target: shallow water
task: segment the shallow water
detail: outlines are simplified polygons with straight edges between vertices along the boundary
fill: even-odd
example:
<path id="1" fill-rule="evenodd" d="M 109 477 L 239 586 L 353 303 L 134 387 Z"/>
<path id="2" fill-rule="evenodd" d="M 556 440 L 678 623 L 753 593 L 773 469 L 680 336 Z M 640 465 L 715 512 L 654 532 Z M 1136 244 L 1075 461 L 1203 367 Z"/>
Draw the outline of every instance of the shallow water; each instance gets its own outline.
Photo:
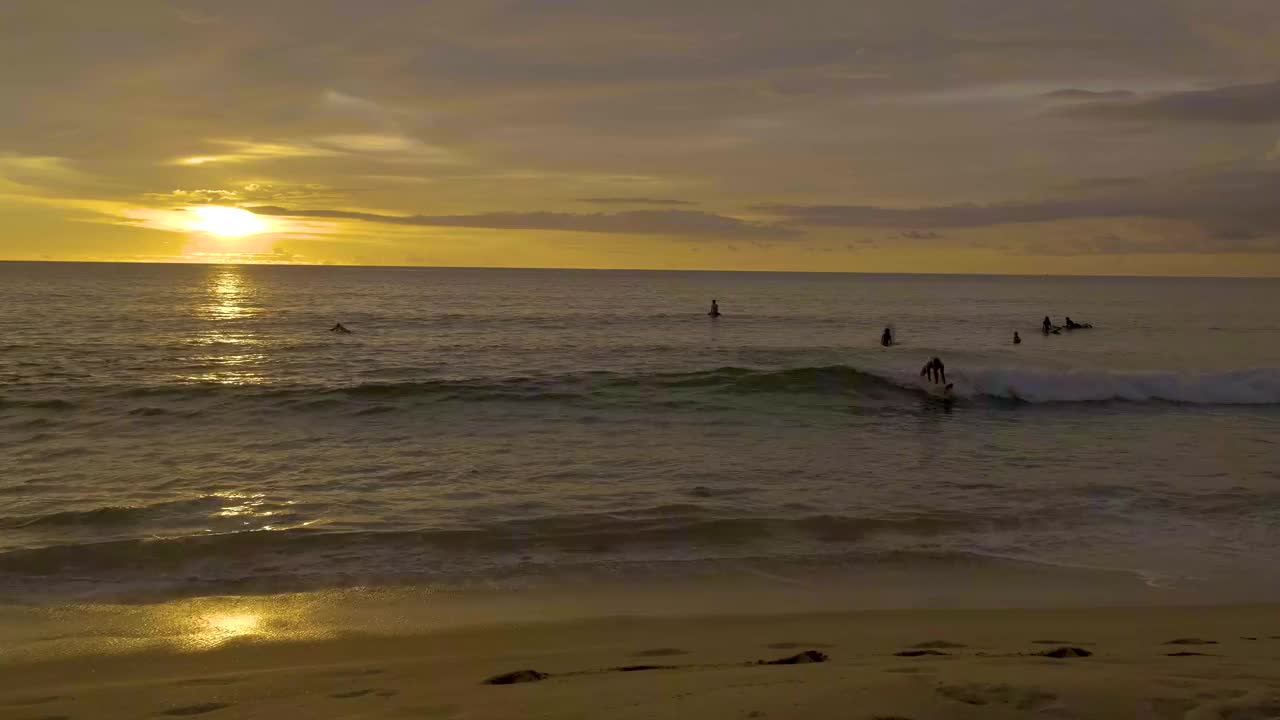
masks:
<path id="1" fill-rule="evenodd" d="M 0 263 L 0 300 L 6 327 L 0 359 L 0 596 L 23 602 L 142 598 L 377 585 L 499 589 L 555 586 L 573 579 L 630 581 L 746 575 L 770 579 L 801 573 L 842 576 L 890 568 L 926 580 L 939 566 L 996 569 L 1008 564 L 1124 570 L 1155 588 L 1214 587 L 1236 598 L 1280 598 L 1280 319 L 1280 282 L 1269 280 L 979 277 Z M 947 403 L 925 392 L 917 370 L 933 354 L 943 357 L 956 397 Z M 1045 337 L 1038 331 L 1041 316 L 1067 314 L 1097 327 Z M 877 342 L 883 326 L 894 326 L 900 345 L 884 350 Z M 703 313 L 714 296 L 725 315 L 714 322 Z M 339 319 L 355 333 L 340 337 L 325 331 Z"/>

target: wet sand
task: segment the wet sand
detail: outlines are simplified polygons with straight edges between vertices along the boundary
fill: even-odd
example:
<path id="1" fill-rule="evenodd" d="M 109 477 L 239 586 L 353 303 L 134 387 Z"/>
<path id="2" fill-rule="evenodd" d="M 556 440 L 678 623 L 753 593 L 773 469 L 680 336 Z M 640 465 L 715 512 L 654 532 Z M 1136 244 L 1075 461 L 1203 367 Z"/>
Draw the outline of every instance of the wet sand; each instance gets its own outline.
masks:
<path id="1" fill-rule="evenodd" d="M 245 620 L 225 619 L 225 639 L 207 645 L 112 652 L 60 652 L 44 658 L 0 656 L 0 719 L 208 717 L 213 718 L 868 718 L 1224 718 L 1243 720 L 1280 717 L 1280 608 L 1271 606 L 1045 610 L 924 610 L 744 616 L 621 617 L 545 623 L 493 624 L 410 634 L 342 634 L 311 640 L 273 639 Z M 508 679 L 524 681 L 489 685 L 486 680 L 528 670 Z M 794 657 L 795 664 L 762 664 Z"/>

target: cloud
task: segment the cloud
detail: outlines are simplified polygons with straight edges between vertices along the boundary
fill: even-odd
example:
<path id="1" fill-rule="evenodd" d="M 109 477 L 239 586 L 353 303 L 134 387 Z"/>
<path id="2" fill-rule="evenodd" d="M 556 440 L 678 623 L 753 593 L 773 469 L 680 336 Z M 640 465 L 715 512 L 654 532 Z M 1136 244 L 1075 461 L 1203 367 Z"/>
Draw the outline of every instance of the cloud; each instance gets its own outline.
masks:
<path id="1" fill-rule="evenodd" d="M 1280 80 L 1274 82 L 1232 85 L 1211 89 L 1168 93 L 1152 98 L 1128 102 L 1092 102 L 1065 108 L 1059 112 L 1073 116 L 1120 120 L 1163 121 L 1210 124 L 1267 124 L 1280 122 Z"/>
<path id="2" fill-rule="evenodd" d="M 186 166 L 200 166 L 215 163 L 237 163 L 295 158 L 331 157 L 340 154 L 335 149 L 315 146 L 307 143 L 264 142 L 241 140 L 215 139 L 207 142 L 226 150 L 211 153 L 187 156 L 171 159 L 171 164 Z"/>
<path id="3" fill-rule="evenodd" d="M 1090 178 L 1083 178 L 1070 183 L 1066 187 L 1070 189 L 1087 191 L 1096 190 L 1107 190 L 1119 188 L 1127 188 L 1142 184 L 1147 181 L 1141 178 L 1133 177 L 1094 177 Z"/>
<path id="4" fill-rule="evenodd" d="M 353 222 L 310 221 L 344 231 L 326 237 L 325 259 L 400 260 L 414 224 L 628 234 L 570 244 L 514 231 L 468 250 L 467 263 L 611 266 L 644 257 L 679 263 L 666 242 L 640 238 L 641 231 L 675 236 L 790 237 L 813 222 L 815 242 L 859 243 L 872 234 L 886 253 L 942 232 L 950 249 L 984 235 L 947 230 L 1103 216 L 1124 237 L 1130 212 L 1194 223 L 1206 233 L 1240 230 L 1268 235 L 1272 221 L 1246 180 L 1230 192 L 1109 178 L 1167 178 L 1197 167 L 1222 167 L 1277 147 L 1266 95 L 1280 65 L 1280 3 L 1271 0 L 1074 0 L 1066 4 L 1020 0 L 810 0 L 765 12 L 745 11 L 731 0 L 483 0 L 433 3 L 377 0 L 376 9 L 338 0 L 146 0 L 77 3 L 73 14 L 53 2 L 0 2 L 0 154 L 61 159 L 67 172 L 35 160 L 0 165 L 0 191 L 54 217 L 92 201 L 145 204 L 156 209 L 214 204 L 352 212 Z M 26 253 L 91 241 L 56 238 L 12 224 L 1 241 Z M 735 242 L 760 265 L 791 266 L 790 250 L 757 248 Z M 786 211 L 776 219 L 715 204 L 725 197 L 747 205 L 768 200 Z M 420 257 L 447 264 L 464 260 L 458 249 L 445 242 Z M 102 245 L 122 254 L 129 246 L 106 228 Z M 1113 124 L 1110 116 L 1184 120 Z M 413 219 L 392 214 L 417 207 L 436 214 Z M 855 234 L 833 229 L 861 224 L 885 230 Z M 701 214 L 620 212 L 698 210 Z M 901 251 L 901 263 L 922 262 Z"/>
<path id="5" fill-rule="evenodd" d="M 1201 232 L 1188 232 L 1174 228 L 1159 228 L 1154 232 L 1107 232 L 1091 234 L 1073 234 L 1065 237 L 1035 238 L 1013 249 L 1019 254 L 1038 256 L 1099 256 L 1184 254 L 1191 255 L 1214 254 L 1272 255 L 1280 253 L 1280 234 L 1266 234 L 1249 231 L 1238 232 L 1230 231 L 1205 233 Z"/>
<path id="6" fill-rule="evenodd" d="M 0 153 L 0 191 L 7 185 L 16 188 L 20 187 L 28 189 L 42 188 L 50 185 L 63 184 L 80 179 L 80 173 L 72 167 L 66 158 L 47 156 L 30 156 Z"/>
<path id="7" fill-rule="evenodd" d="M 268 202 L 300 202 L 333 199 L 341 195 L 341 191 L 318 184 L 288 185 L 255 182 L 243 184 L 233 189 L 176 189 L 167 193 L 146 193 L 145 197 L 178 205 L 263 203 Z"/>
<path id="8" fill-rule="evenodd" d="M 685 210 L 637 210 L 608 213 L 581 214 L 557 212 L 498 212 L 461 215 L 419 215 L 403 216 L 338 210 L 292 209 L 275 206 L 258 206 L 245 208 L 257 214 L 276 216 L 357 220 L 365 222 L 430 227 L 457 227 L 518 230 L 546 230 L 593 233 L 761 238 L 780 239 L 798 236 L 801 231 L 776 225 L 758 223 L 708 212 Z"/>
<path id="9" fill-rule="evenodd" d="M 1073 88 L 1069 88 L 1045 93 L 1042 97 L 1053 100 L 1074 101 L 1103 100 L 1121 100 L 1134 98 L 1138 95 L 1132 91 L 1119 89 L 1103 91 L 1095 91 Z"/>
<path id="10" fill-rule="evenodd" d="M 1015 224 L 1098 219 L 1147 218 L 1186 222 L 1199 226 L 1209 239 L 1258 242 L 1280 249 L 1274 241 L 1280 234 L 1280 171 L 1240 170 L 1199 175 L 1170 182 L 1126 182 L 1115 185 L 1107 192 L 1084 193 L 1031 201 L 982 204 L 959 204 L 904 208 L 863 205 L 763 205 L 754 209 L 775 216 L 782 223 L 804 226 L 851 227 L 900 227 L 968 229 Z"/>
<path id="11" fill-rule="evenodd" d="M 695 205 L 696 203 L 683 200 L 673 199 L 638 197 L 593 197 L 591 198 L 579 198 L 578 202 L 594 204 L 636 204 L 659 205 L 673 206 L 678 205 Z"/>

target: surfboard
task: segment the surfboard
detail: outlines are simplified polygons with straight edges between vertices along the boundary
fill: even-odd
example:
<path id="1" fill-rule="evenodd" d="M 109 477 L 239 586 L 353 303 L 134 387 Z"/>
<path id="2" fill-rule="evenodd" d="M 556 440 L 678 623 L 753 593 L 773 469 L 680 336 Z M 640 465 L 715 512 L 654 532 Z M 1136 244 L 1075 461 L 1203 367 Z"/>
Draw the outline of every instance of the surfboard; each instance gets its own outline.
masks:
<path id="1" fill-rule="evenodd" d="M 954 385 L 953 383 L 947 383 L 944 387 L 926 380 L 921 380 L 922 389 L 929 395 L 935 398 L 949 400 L 954 398 L 952 392 Z"/>

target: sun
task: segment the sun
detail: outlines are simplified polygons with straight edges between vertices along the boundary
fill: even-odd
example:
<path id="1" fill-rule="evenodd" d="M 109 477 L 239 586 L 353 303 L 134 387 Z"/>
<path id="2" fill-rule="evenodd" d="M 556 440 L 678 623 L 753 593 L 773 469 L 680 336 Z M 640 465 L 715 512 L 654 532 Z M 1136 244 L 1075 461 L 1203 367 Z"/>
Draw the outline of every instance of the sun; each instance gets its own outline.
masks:
<path id="1" fill-rule="evenodd" d="M 262 233 L 267 229 L 267 225 L 260 217 L 249 211 L 239 208 L 215 206 L 200 206 L 189 209 L 194 216 L 189 226 L 190 230 L 207 233 L 220 237 L 240 237 Z"/>

